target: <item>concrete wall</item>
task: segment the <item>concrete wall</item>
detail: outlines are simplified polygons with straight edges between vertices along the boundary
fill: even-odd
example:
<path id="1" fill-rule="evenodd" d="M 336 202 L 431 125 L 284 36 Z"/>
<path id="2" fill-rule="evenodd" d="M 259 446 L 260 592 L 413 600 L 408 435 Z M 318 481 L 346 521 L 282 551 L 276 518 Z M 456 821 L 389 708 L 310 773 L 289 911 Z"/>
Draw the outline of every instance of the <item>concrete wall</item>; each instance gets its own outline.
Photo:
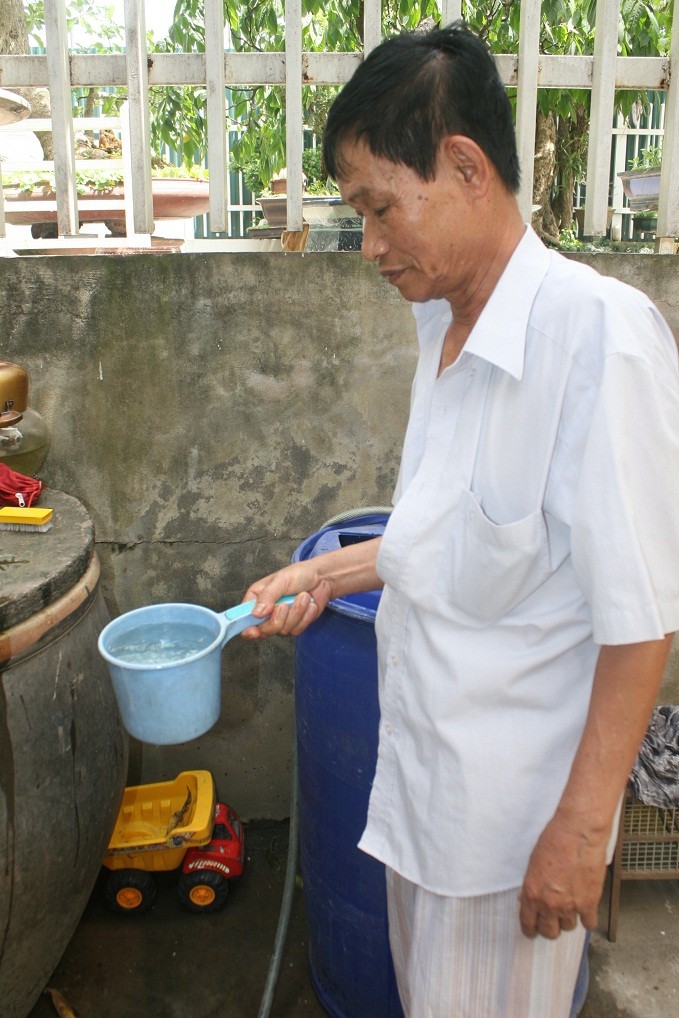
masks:
<path id="1" fill-rule="evenodd" d="M 287 562 L 297 545 L 335 513 L 356 507 L 390 502 L 416 352 L 411 310 L 358 255 L 261 254 L 0 259 L 0 357 L 21 363 L 31 375 L 30 405 L 46 416 L 54 442 L 42 474 L 46 483 L 80 497 L 94 518 L 105 595 L 111 615 L 153 602 L 182 599 L 221 610 L 240 600 L 250 581 Z M 212 769 L 220 792 L 248 817 L 287 815 L 293 718 L 292 642 L 277 640 L 254 645 L 235 640 L 223 652 L 224 700 L 221 721 L 207 736 L 181 747 L 132 746 L 131 781 L 155 781 L 188 766 Z M 679 259 L 603 255 L 590 258 L 598 269 L 645 288 L 663 310 L 679 340 Z M 679 702 L 679 666 L 672 664 L 663 700 Z"/>

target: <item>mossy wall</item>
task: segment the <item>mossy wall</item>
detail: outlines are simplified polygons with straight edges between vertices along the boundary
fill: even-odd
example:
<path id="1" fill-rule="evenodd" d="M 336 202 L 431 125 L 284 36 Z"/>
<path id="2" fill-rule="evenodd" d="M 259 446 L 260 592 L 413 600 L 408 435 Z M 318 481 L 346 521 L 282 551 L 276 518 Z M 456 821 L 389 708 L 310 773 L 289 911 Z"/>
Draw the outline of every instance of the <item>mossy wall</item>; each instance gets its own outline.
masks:
<path id="1" fill-rule="evenodd" d="M 42 473 L 46 483 L 78 497 L 94 518 L 104 593 L 111 615 L 156 601 L 190 601 L 221 610 L 240 600 L 249 583 L 289 560 L 297 545 L 337 512 L 391 501 L 417 348 L 410 308 L 357 254 L 288 255 L 269 253 L 20 258 L 0 260 L 0 356 L 26 366 L 31 378 L 30 404 L 49 421 L 53 445 Z M 293 730 L 293 666 L 291 641 L 278 640 L 252 644 L 237 640 L 224 650 L 223 714 L 217 726 L 203 738 L 181 747 L 132 746 L 130 780 L 156 781 L 190 766 L 212 769 L 221 794 L 246 816 L 286 816 L 289 796 L 289 764 Z M 679 260 L 670 256 L 576 256 L 649 292 L 679 337 Z M 672 666 L 663 699 L 679 702 L 679 670 Z"/>

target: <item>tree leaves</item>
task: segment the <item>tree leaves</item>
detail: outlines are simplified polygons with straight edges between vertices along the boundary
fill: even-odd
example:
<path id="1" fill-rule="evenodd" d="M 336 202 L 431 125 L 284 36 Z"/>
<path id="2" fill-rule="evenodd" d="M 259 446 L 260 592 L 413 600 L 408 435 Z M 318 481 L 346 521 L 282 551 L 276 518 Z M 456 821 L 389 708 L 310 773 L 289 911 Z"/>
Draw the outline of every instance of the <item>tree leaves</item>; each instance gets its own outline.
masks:
<path id="1" fill-rule="evenodd" d="M 284 89 L 279 86 L 233 89 L 228 94 L 230 125 L 237 135 L 232 151 L 235 164 L 248 168 L 250 178 L 264 188 L 285 163 L 285 116 Z M 152 143 L 156 154 L 163 155 L 168 145 L 189 165 L 206 154 L 206 87 L 155 87 L 150 89 Z M 363 46 L 363 0 L 302 0 L 304 51 L 360 51 Z M 540 36 L 542 52 L 577 55 L 593 53 L 596 0 L 543 0 Z M 224 13 L 235 51 L 279 51 L 284 49 L 284 0 L 224 0 Z M 671 0 L 622 0 L 619 39 L 620 54 L 650 55 L 668 53 L 672 9 Z M 521 5 L 513 0 L 462 0 L 462 15 L 470 27 L 486 39 L 494 52 L 517 53 Z M 148 41 L 151 51 L 174 52 L 205 52 L 204 0 L 176 0 L 172 24 L 166 39 Z M 97 0 L 69 0 L 67 16 L 92 30 L 95 49 L 118 48 L 123 38 L 121 29 L 112 22 L 112 7 Z M 382 29 L 384 35 L 417 28 L 425 18 L 441 20 L 437 0 L 382 0 Z M 574 123 L 589 103 L 589 94 L 577 90 L 551 89 L 538 92 L 538 106 L 545 117 L 551 112 Z M 337 88 L 316 86 L 304 88 L 304 122 L 317 134 L 321 134 L 329 103 Z M 44 26 L 43 0 L 33 0 L 26 5 L 28 30 L 35 38 Z M 628 92 L 618 94 L 619 107 L 626 113 L 637 100 L 647 101 L 644 93 Z M 105 100 L 111 107 L 123 99 L 125 90 L 117 90 Z"/>

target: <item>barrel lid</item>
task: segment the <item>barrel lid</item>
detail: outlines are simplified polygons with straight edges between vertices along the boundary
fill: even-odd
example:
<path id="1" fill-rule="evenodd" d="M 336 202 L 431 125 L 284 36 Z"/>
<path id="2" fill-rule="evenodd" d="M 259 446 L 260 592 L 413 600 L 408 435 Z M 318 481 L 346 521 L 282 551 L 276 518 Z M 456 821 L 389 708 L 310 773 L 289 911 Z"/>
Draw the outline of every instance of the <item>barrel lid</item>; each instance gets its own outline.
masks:
<path id="1" fill-rule="evenodd" d="M 0 530 L 0 632 L 10 628 L 47 608 L 65 594 L 81 579 L 87 568 L 94 550 L 94 533 L 92 521 L 84 506 L 75 498 L 55 489 L 44 488 L 35 506 L 53 508 L 53 526 L 45 533 Z"/>
<path id="2" fill-rule="evenodd" d="M 348 545 L 382 536 L 388 519 L 387 514 L 373 514 L 358 517 L 342 522 L 336 522 L 323 528 L 308 538 L 298 547 L 293 556 L 292 562 L 312 559 L 318 555 L 337 550 Z M 374 622 L 382 590 L 378 590 L 346 595 L 329 602 L 327 607 L 341 614 L 363 621 Z"/>

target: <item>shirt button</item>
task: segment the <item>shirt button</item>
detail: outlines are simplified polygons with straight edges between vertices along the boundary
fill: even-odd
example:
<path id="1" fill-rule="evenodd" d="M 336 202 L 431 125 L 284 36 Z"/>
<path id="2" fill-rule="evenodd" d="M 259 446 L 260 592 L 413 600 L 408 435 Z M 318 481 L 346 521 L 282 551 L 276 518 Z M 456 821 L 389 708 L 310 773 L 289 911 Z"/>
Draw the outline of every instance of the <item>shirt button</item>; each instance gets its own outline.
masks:
<path id="1" fill-rule="evenodd" d="M 392 735 L 392 727 L 389 723 L 385 725 L 385 730 L 388 735 Z"/>
<path id="2" fill-rule="evenodd" d="M 390 658 L 391 664 L 395 666 L 398 664 L 398 658 L 396 654 L 392 654 Z"/>

